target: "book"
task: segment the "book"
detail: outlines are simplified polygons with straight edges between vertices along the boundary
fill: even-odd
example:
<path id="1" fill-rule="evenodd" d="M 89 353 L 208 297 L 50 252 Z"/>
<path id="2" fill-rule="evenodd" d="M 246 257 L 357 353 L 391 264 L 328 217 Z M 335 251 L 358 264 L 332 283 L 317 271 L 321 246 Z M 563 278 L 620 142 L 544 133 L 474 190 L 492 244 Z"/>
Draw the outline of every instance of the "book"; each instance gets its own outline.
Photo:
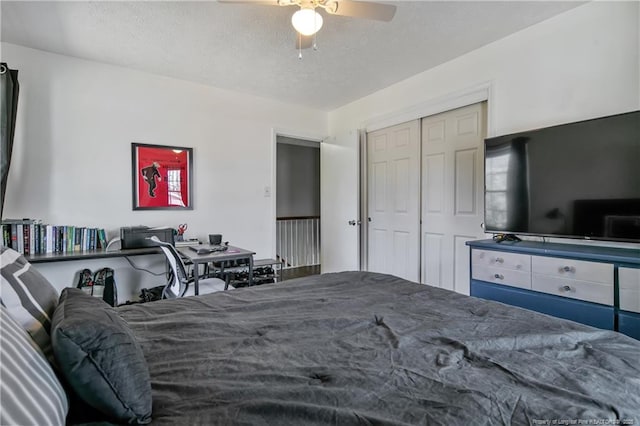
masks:
<path id="1" fill-rule="evenodd" d="M 64 231 L 64 226 L 56 226 L 57 231 L 56 242 L 56 253 L 63 253 L 63 249 Z"/>
<path id="2" fill-rule="evenodd" d="M 31 252 L 30 245 L 30 226 L 26 224 L 22 225 L 23 231 L 23 253 L 28 256 Z"/>
<path id="3" fill-rule="evenodd" d="M 26 224 L 35 223 L 39 221 L 35 219 L 26 218 L 18 219 L 14 219 L 6 218 L 8 219 L 3 219 L 1 220 L 1 224 Z"/>
<path id="4" fill-rule="evenodd" d="M 82 249 L 82 233 L 83 227 L 75 227 L 74 234 L 74 240 L 73 251 L 76 252 L 80 252 Z"/>
<path id="5" fill-rule="evenodd" d="M 46 245 L 45 253 L 53 253 L 53 226 L 51 225 L 46 225 L 45 240 L 45 247 Z"/>
<path id="6" fill-rule="evenodd" d="M 35 224 L 34 227 L 34 235 L 33 239 L 34 243 L 34 254 L 40 254 L 41 252 L 41 246 L 40 248 L 41 243 L 40 228 L 41 228 L 39 224 Z"/>
<path id="7" fill-rule="evenodd" d="M 6 225 L 2 225 L 2 245 L 5 247 L 11 247 L 11 226 L 7 224 Z"/>
<path id="8" fill-rule="evenodd" d="M 95 228 L 90 228 L 89 231 L 89 250 L 95 250 L 96 239 Z"/>
<path id="9" fill-rule="evenodd" d="M 88 228 L 84 227 L 82 228 L 81 237 L 81 243 L 82 251 L 84 251 L 88 250 Z"/>
<path id="10" fill-rule="evenodd" d="M 22 224 L 17 224 L 17 251 L 24 254 L 24 225 Z"/>
<path id="11" fill-rule="evenodd" d="M 73 226 L 68 226 L 67 229 L 67 252 L 71 254 L 74 250 L 75 238 L 75 227 Z"/>
<path id="12" fill-rule="evenodd" d="M 29 233 L 28 231 L 29 237 L 29 254 L 36 254 L 35 235 L 36 237 L 35 230 L 35 225 L 36 224 L 32 223 L 28 225 Z"/>
<path id="13" fill-rule="evenodd" d="M 18 233 L 17 224 L 11 224 L 11 248 L 19 252 L 18 248 L 17 231 Z"/>
<path id="14" fill-rule="evenodd" d="M 190 239 L 192 240 L 179 241 L 175 241 L 174 245 L 177 247 L 194 246 L 201 244 L 201 243 L 199 240 L 195 239 Z"/>
<path id="15" fill-rule="evenodd" d="M 99 244 L 100 242 L 99 248 L 102 249 L 106 249 L 107 245 L 107 241 L 106 232 L 104 228 L 100 228 L 98 232 L 99 234 Z"/>

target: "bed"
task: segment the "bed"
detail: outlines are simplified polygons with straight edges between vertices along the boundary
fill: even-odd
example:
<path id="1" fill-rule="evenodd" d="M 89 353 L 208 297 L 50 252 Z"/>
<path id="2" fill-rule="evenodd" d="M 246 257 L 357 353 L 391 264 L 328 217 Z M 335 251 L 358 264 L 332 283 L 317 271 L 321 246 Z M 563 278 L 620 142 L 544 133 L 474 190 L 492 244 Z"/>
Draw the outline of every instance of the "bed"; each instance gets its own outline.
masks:
<path id="1" fill-rule="evenodd" d="M 444 425 L 555 424 L 640 424 L 640 342 L 623 335 L 517 308 L 403 280 L 394 276 L 364 272 L 343 272 L 206 295 L 120 307 L 115 311 L 130 330 L 145 358 L 152 401 L 151 425 L 197 424 L 284 425 L 368 424 L 389 425 L 440 424 Z"/>

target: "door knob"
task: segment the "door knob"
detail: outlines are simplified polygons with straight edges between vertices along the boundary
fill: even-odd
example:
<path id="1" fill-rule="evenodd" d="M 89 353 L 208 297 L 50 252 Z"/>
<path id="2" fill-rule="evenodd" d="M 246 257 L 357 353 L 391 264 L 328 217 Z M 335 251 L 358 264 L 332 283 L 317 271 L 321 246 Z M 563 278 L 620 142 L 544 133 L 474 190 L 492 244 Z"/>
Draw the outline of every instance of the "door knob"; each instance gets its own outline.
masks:
<path id="1" fill-rule="evenodd" d="M 352 226 L 355 226 L 356 224 L 356 220 L 351 220 L 347 222 L 349 223 L 348 224 Z"/>

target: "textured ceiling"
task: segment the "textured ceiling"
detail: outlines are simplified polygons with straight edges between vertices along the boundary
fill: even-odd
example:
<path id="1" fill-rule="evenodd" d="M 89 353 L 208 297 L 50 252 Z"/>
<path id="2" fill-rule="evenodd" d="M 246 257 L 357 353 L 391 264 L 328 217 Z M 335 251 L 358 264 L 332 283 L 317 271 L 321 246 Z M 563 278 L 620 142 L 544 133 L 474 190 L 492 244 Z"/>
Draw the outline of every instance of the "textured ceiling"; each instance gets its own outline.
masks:
<path id="1" fill-rule="evenodd" d="M 577 2 L 507 1 L 490 2 L 474 1 L 468 2 L 456 1 L 386 2 L 398 5 L 396 15 L 390 23 L 326 15 L 323 11 L 325 22 L 317 37 L 318 50 L 306 49 L 300 61 L 295 46 L 295 31 L 289 22 L 295 7 L 218 3 L 214 1 L 194 2 L 143 1 L 137 2 L 55 2 L 13 2 L 4 0 L 0 3 L 2 41 L 52 52 L 136 69 L 325 110 L 336 108 L 581 4 Z"/>

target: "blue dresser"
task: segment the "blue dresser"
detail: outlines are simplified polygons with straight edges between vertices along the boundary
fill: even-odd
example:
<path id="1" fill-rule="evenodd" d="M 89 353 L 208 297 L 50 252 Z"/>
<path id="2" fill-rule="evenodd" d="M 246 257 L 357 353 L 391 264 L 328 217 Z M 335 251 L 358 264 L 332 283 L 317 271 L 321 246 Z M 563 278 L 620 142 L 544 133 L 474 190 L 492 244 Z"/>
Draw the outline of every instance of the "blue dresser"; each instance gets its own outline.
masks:
<path id="1" fill-rule="evenodd" d="M 470 263 L 471 273 L 471 295 L 529 309 L 605 329 L 615 330 L 640 340 L 640 250 L 569 244 L 547 243 L 531 241 L 510 242 L 506 241 L 498 243 L 492 240 L 467 241 L 471 249 Z"/>

